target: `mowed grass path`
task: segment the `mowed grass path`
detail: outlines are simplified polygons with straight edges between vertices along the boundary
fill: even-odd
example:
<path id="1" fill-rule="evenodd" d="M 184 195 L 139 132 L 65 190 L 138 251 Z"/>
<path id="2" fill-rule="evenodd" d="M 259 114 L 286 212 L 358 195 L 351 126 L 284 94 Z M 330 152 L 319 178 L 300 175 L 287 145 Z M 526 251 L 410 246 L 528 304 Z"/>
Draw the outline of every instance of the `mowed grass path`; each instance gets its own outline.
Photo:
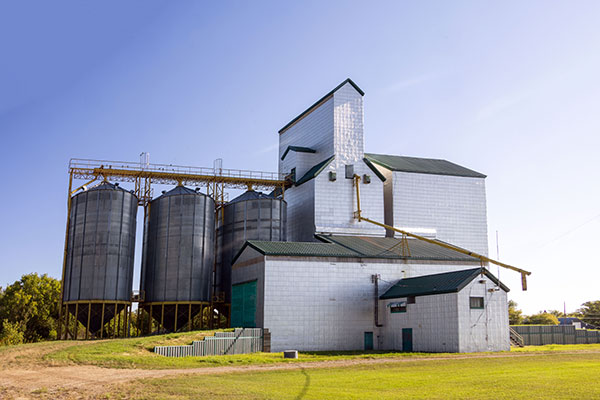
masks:
<path id="1" fill-rule="evenodd" d="M 193 398 L 198 399 L 228 399 L 232 398 L 253 399 L 600 399 L 600 353 L 588 353 L 566 354 L 558 352 L 550 354 L 535 354 L 511 357 L 423 360 L 416 359 L 381 364 L 355 365 L 346 367 L 285 370 L 258 372 L 243 372 L 209 375 L 184 375 L 168 378 L 139 380 L 115 388 L 106 398 L 165 399 Z"/>

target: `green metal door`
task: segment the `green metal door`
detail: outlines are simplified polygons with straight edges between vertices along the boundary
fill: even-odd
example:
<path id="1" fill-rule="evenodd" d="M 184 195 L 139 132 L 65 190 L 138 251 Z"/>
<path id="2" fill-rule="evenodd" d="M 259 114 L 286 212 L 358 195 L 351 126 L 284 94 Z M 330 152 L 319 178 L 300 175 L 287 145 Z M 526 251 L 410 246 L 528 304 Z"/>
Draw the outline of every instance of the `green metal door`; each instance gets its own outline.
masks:
<path id="1" fill-rule="evenodd" d="M 373 350 L 373 332 L 364 332 L 364 349 L 367 350 Z"/>
<path id="2" fill-rule="evenodd" d="M 256 319 L 255 321 L 256 312 L 257 280 L 232 286 L 231 322 L 231 327 L 256 327 Z"/>
<path id="3" fill-rule="evenodd" d="M 412 328 L 403 328 L 402 331 L 402 351 L 407 352 L 412 352 L 413 350 L 412 335 Z"/>

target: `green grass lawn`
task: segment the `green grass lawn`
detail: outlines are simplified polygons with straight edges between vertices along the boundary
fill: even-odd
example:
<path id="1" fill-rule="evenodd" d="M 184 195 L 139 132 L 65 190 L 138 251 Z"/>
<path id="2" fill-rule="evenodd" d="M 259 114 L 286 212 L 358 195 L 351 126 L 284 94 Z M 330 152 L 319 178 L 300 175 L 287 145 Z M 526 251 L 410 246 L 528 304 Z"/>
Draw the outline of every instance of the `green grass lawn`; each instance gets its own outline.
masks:
<path id="1" fill-rule="evenodd" d="M 186 375 L 168 378 L 141 380 L 117 387 L 106 398 L 165 399 L 193 398 L 198 399 L 228 399 L 232 398 L 255 399 L 487 399 L 587 399 L 600 398 L 600 386 L 596 383 L 600 375 L 600 353 L 588 353 L 568 354 L 556 352 L 545 354 L 536 353 L 523 357 L 445 359 L 429 361 L 416 359 L 404 362 L 362 365 L 347 367 L 250 372 L 208 375 Z"/>
<path id="2" fill-rule="evenodd" d="M 449 355 L 440 353 L 433 354 L 425 353 L 375 352 L 356 351 L 344 352 L 301 352 L 299 360 L 283 359 L 282 353 L 259 353 L 239 355 L 174 358 L 161 356 L 153 353 L 154 346 L 165 345 L 179 345 L 190 344 L 194 340 L 200 340 L 205 336 L 214 335 L 214 331 L 198 331 L 136 338 L 93 341 L 55 342 L 46 342 L 50 345 L 54 343 L 61 343 L 41 357 L 43 361 L 54 364 L 71 364 L 94 365 L 105 367 L 116 368 L 166 369 L 175 368 L 192 368 L 231 365 L 244 365 L 282 363 L 309 362 L 363 358 L 396 358 L 419 357 L 444 357 Z M 600 351 L 600 344 L 595 345 L 562 345 L 532 346 L 512 350 L 518 352 L 540 352 L 573 351 L 579 349 Z"/>

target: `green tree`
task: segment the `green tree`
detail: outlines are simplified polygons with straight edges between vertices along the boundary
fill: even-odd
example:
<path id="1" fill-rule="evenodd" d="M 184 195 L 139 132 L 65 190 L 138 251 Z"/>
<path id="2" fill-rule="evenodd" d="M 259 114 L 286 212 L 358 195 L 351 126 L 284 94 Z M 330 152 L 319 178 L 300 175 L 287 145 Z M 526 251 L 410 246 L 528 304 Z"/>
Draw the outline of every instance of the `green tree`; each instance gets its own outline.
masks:
<path id="1" fill-rule="evenodd" d="M 508 304 L 509 320 L 509 324 L 512 325 L 519 325 L 523 323 L 523 320 L 522 311 L 516 307 L 519 305 L 514 301 L 513 300 L 509 300 Z"/>
<path id="2" fill-rule="evenodd" d="M 540 312 L 540 313 L 525 317 L 524 324 L 539 325 L 558 325 L 559 322 L 556 316 L 547 312 Z"/>
<path id="3" fill-rule="evenodd" d="M 0 345 L 14 345 L 23 343 L 24 337 L 24 327 L 19 322 L 12 323 L 7 320 L 3 320 L 0 329 Z"/>
<path id="4" fill-rule="evenodd" d="M 551 310 L 547 312 L 559 318 L 565 317 L 565 316 L 564 312 L 557 310 Z"/>
<path id="5" fill-rule="evenodd" d="M 587 323 L 595 326 L 600 328 L 600 300 L 595 301 L 588 301 L 582 304 L 581 308 L 577 310 L 580 315 L 580 319 Z"/>
<path id="6" fill-rule="evenodd" d="M 0 297 L 0 321 L 6 321 L 8 325 L 3 324 L 1 335 L 7 330 L 19 329 L 23 334 L 23 342 L 33 342 L 45 339 L 56 339 L 56 330 L 59 311 L 60 287 L 59 281 L 44 274 L 40 276 L 36 273 L 21 276 L 20 280 L 7 287 Z"/>

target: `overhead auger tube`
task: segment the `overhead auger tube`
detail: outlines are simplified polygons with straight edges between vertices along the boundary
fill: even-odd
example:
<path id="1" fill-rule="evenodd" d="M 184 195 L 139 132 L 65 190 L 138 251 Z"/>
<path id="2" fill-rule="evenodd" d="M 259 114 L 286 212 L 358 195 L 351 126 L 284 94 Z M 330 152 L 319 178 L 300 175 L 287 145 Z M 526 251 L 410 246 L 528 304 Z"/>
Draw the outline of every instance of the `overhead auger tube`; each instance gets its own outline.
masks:
<path id="1" fill-rule="evenodd" d="M 360 222 L 365 221 L 392 231 L 398 232 L 404 235 L 461 253 L 478 259 L 482 262 L 491 263 L 520 273 L 521 275 L 522 290 L 527 291 L 527 276 L 532 274 L 531 272 L 512 266 L 490 258 L 468 250 L 446 243 L 434 240 L 399 229 L 389 225 L 385 224 L 363 217 L 360 205 L 360 192 L 359 190 L 360 176 L 354 174 L 354 184 L 356 188 L 357 204 L 357 210 L 354 214 L 354 218 Z"/>

